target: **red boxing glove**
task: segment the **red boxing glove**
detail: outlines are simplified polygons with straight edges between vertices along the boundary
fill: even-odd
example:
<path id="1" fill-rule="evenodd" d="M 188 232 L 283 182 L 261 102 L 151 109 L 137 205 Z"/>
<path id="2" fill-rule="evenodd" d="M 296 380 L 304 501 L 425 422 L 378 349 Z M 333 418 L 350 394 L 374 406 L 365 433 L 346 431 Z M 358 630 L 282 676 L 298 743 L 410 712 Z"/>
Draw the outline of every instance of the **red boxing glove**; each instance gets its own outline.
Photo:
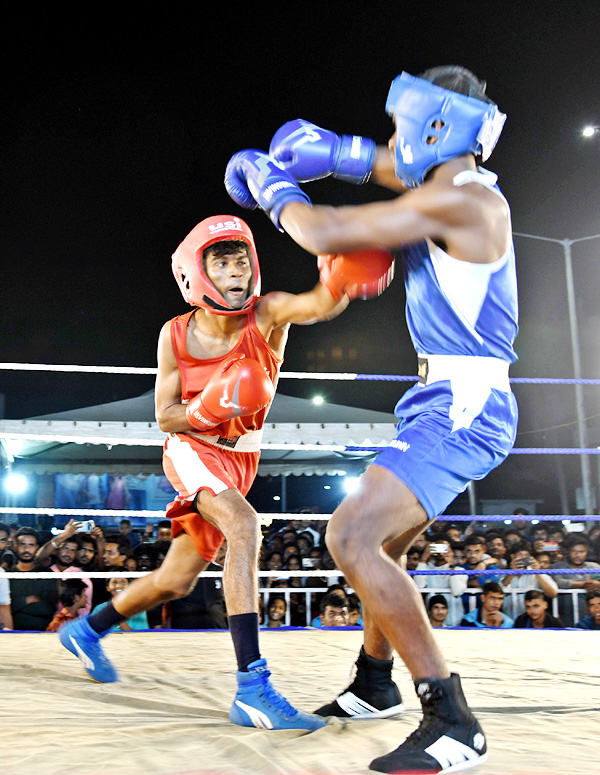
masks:
<path id="1" fill-rule="evenodd" d="M 186 408 L 186 418 L 191 427 L 200 432 L 214 427 L 224 421 L 240 416 L 250 415 L 262 409 L 270 403 L 274 395 L 274 386 L 268 374 L 258 361 L 246 357 L 242 354 L 233 356 L 224 361 L 220 368 L 212 375 L 202 392 L 191 399 Z"/>
<path id="2" fill-rule="evenodd" d="M 390 284 L 393 278 L 395 263 L 393 254 L 388 251 L 379 249 L 363 249 L 341 253 L 318 255 L 317 264 L 320 271 L 320 282 L 327 287 L 334 299 L 341 299 L 345 294 L 351 299 L 361 298 L 365 299 L 380 295 Z"/>

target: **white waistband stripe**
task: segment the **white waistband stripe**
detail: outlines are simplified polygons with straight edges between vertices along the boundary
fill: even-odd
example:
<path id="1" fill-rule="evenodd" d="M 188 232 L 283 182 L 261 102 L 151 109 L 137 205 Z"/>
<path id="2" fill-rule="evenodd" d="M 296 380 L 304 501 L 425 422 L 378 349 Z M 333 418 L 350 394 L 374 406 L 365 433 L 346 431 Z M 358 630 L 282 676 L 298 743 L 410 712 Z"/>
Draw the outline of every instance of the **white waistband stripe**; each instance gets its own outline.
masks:
<path id="1" fill-rule="evenodd" d="M 509 377 L 509 363 L 501 359 L 489 357 L 457 356 L 450 355 L 431 355 L 418 353 L 418 368 L 419 384 L 426 385 L 445 380 L 449 380 L 453 382 L 474 383 L 505 392 L 511 392 Z"/>

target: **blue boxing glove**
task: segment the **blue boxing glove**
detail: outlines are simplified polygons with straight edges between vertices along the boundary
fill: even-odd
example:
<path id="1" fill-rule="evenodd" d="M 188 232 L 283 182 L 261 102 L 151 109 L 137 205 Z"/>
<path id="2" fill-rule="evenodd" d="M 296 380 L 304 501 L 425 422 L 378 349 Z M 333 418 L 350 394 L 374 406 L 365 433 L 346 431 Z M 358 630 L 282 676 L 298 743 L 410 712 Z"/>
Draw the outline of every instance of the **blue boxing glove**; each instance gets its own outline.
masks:
<path id="1" fill-rule="evenodd" d="M 311 204 L 309 197 L 299 188 L 295 179 L 265 153 L 254 149 L 246 149 L 235 154 L 228 163 L 225 174 L 225 186 L 232 199 L 241 206 L 250 209 L 258 206 L 266 212 L 279 230 L 283 231 L 279 222 L 279 216 L 283 208 L 292 201 L 299 201 Z"/>
<path id="2" fill-rule="evenodd" d="M 285 123 L 273 136 L 269 151 L 270 156 L 279 162 L 296 180 L 307 181 L 319 179 L 332 175 L 336 178 L 356 184 L 361 184 L 367 182 L 372 169 L 376 146 L 375 141 L 358 136 L 343 135 L 339 136 L 302 119 L 298 119 Z"/>

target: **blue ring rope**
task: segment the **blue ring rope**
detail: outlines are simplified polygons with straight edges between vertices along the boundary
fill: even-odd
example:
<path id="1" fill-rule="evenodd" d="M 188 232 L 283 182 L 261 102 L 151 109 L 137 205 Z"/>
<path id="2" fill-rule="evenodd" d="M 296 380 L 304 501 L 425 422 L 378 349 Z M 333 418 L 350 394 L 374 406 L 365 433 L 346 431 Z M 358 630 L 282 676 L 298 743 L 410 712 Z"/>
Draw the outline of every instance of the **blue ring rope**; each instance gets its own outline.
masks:
<path id="1" fill-rule="evenodd" d="M 567 455 L 600 455 L 600 448 L 531 448 L 519 447 L 513 448 L 509 454 L 547 454 L 558 455 L 562 454 Z M 350 452 L 380 452 L 387 448 L 387 446 L 346 446 L 343 451 Z"/>
<path id="2" fill-rule="evenodd" d="M 438 517 L 439 521 L 448 522 L 481 521 L 479 522 L 498 521 L 546 521 L 557 522 L 567 518 L 570 522 L 593 521 L 600 521 L 600 515 L 505 515 L 445 515 L 443 514 Z"/>
<path id="3" fill-rule="evenodd" d="M 557 575 L 584 574 L 590 576 L 600 576 L 600 569 L 591 568 L 585 569 L 568 568 L 564 569 L 528 569 L 516 570 L 499 568 L 491 569 L 490 568 L 483 570 L 454 569 L 428 570 L 411 570 L 406 572 L 410 575 L 464 575 L 479 576 L 492 575 L 496 576 L 515 575 Z"/>
<path id="4" fill-rule="evenodd" d="M 523 377 L 521 378 L 510 378 L 509 381 L 516 384 L 577 384 L 600 385 L 600 379 L 550 378 L 533 378 Z M 372 374 L 355 374 L 354 380 L 409 381 L 418 382 L 418 376 Z"/>

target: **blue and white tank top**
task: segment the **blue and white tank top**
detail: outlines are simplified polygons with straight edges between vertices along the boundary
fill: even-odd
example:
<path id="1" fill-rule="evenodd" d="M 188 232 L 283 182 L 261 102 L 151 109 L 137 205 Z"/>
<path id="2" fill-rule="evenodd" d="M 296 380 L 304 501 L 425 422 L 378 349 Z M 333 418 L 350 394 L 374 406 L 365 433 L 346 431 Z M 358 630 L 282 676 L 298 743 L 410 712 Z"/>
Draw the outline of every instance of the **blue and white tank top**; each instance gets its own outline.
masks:
<path id="1" fill-rule="evenodd" d="M 512 243 L 502 257 L 490 264 L 479 264 L 456 260 L 429 239 L 407 246 L 402 249 L 406 294 L 406 317 L 411 339 L 418 354 L 460 355 L 498 358 L 512 363 L 518 359 L 513 347 L 518 330 L 518 299 L 514 247 Z M 477 181 L 501 197 L 507 206 L 507 217 L 511 220 L 508 204 L 496 184 L 497 176 L 488 170 L 460 172 L 453 180 L 455 186 Z"/>

